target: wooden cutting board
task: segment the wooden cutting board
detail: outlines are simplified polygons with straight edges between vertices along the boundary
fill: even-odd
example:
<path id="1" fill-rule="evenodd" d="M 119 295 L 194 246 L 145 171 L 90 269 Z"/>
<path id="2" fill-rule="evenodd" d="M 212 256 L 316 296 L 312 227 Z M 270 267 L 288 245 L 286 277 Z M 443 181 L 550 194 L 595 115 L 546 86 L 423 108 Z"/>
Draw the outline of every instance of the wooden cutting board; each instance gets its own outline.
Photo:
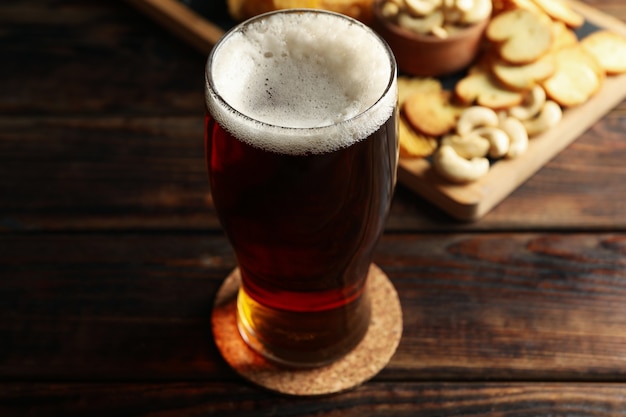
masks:
<path id="1" fill-rule="evenodd" d="M 398 169 L 398 179 L 406 186 L 457 219 L 467 221 L 477 220 L 487 213 L 610 110 L 626 98 L 626 75 L 607 77 L 602 89 L 584 105 L 566 110 L 560 123 L 549 131 L 531 139 L 527 152 L 518 158 L 495 162 L 486 176 L 475 182 L 465 185 L 456 185 L 443 180 L 434 172 L 428 159 L 415 159 L 401 158 Z M 151 17 L 203 53 L 208 54 L 212 47 L 224 33 L 224 29 L 193 9 L 193 1 L 187 1 L 191 7 L 178 0 L 129 0 L 127 1 Z M 611 29 L 626 36 L 626 23 L 578 1 L 570 1 L 573 7 L 587 19 L 582 33 L 604 28 Z"/>

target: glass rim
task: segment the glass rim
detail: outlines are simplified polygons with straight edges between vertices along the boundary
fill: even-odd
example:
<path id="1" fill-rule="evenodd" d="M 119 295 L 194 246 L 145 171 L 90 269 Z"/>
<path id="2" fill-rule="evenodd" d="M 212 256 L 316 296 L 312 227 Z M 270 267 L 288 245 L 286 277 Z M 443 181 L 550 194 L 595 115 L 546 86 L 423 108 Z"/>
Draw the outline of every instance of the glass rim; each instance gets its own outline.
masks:
<path id="1" fill-rule="evenodd" d="M 309 8 L 293 8 L 271 11 L 257 15 L 242 22 L 229 29 L 218 41 L 211 50 L 206 61 L 205 68 L 205 106 L 208 106 L 209 93 L 219 105 L 237 116 L 256 124 L 280 131 L 318 132 L 323 129 L 353 123 L 359 119 L 368 115 L 383 102 L 397 82 L 398 68 L 394 53 L 386 41 L 376 32 L 364 23 L 347 15 L 328 10 Z M 223 98 L 216 88 L 211 72 L 212 65 L 219 50 L 233 34 L 252 24 L 277 14 L 323 14 L 336 17 L 357 25 L 363 30 L 370 33 L 373 39 L 377 40 L 385 51 L 389 61 L 389 77 L 386 85 L 378 97 L 371 105 L 352 117 L 330 124 L 312 127 L 296 127 L 274 124 L 259 120 L 239 111 Z"/>

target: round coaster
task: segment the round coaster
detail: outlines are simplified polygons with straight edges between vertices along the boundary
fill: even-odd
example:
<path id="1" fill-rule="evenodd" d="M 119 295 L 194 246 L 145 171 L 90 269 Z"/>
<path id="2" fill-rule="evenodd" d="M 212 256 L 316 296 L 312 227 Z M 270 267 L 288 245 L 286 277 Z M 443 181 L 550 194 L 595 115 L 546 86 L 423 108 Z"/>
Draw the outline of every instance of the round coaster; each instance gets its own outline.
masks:
<path id="1" fill-rule="evenodd" d="M 372 378 L 386 366 L 396 350 L 402 334 L 402 312 L 397 292 L 388 278 L 380 268 L 372 263 L 368 278 L 369 292 L 372 305 L 370 326 L 364 338 L 354 350 L 339 360 L 323 367 L 299 369 L 281 367 L 270 362 L 250 348 L 241 337 L 237 328 L 236 311 L 236 299 L 241 279 L 238 268 L 234 269 L 224 282 L 217 293 L 212 315 L 212 328 L 216 344 L 223 357 L 236 372 L 246 379 L 260 386 L 280 393 L 299 396 L 320 395 L 340 392 L 355 387 Z"/>

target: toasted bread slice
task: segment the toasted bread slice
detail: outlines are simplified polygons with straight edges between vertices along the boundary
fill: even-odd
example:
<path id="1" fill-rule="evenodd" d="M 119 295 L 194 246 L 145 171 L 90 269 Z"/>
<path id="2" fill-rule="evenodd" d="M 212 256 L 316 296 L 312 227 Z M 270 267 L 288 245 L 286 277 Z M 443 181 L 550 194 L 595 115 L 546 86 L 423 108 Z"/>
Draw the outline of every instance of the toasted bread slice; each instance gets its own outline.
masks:
<path id="1" fill-rule="evenodd" d="M 582 15 L 572 9 L 569 4 L 561 0 L 532 0 L 535 4 L 554 20 L 561 21 L 571 28 L 577 28 L 583 25 L 585 19 Z"/>
<path id="2" fill-rule="evenodd" d="M 580 42 L 584 49 L 594 56 L 604 71 L 609 75 L 613 75 L 626 73 L 626 37 L 614 32 L 607 30 L 600 30 L 589 35 L 584 38 Z"/>
<path id="3" fill-rule="evenodd" d="M 507 109 L 523 102 L 524 96 L 522 92 L 512 90 L 505 87 L 493 76 L 487 72 L 478 70 L 458 81 L 455 87 L 455 94 L 459 101 L 465 105 L 470 105 L 475 104 L 487 107 L 496 110 Z"/>
<path id="4" fill-rule="evenodd" d="M 538 83 L 548 78 L 554 74 L 556 70 L 556 62 L 553 54 L 547 54 L 537 60 L 527 64 L 519 65 L 512 65 L 501 60 L 495 61 L 491 69 L 495 77 L 503 84 L 507 87 L 514 90 L 525 91 L 532 89 Z"/>
<path id="5" fill-rule="evenodd" d="M 584 103 L 596 93 L 601 87 L 604 80 L 604 73 L 594 57 L 589 53 L 579 44 L 575 44 L 567 47 L 562 48 L 554 52 L 558 68 L 554 75 L 553 75 L 542 83 L 548 97 L 564 107 L 573 107 Z"/>
<path id="6" fill-rule="evenodd" d="M 253 16 L 274 10 L 274 0 L 259 0 L 255 1 L 245 0 L 229 0 L 227 1 L 229 13 L 234 20 L 241 21 Z"/>
<path id="7" fill-rule="evenodd" d="M 372 4 L 374 0 L 227 0 L 228 7 L 230 15 L 236 20 L 241 21 L 265 12 L 282 9 L 293 8 L 316 8 L 323 9 L 345 14 L 369 24 L 372 20 L 373 10 Z"/>
<path id="8" fill-rule="evenodd" d="M 552 50 L 558 49 L 578 43 L 578 39 L 576 33 L 562 22 L 558 21 L 553 21 L 552 28 L 553 35 L 553 39 Z"/>
<path id="9" fill-rule="evenodd" d="M 440 81 L 436 78 L 424 77 L 418 77 L 398 76 L 398 99 L 399 105 L 401 108 L 407 98 L 414 94 L 430 91 L 440 92 L 443 91 L 443 87 Z"/>
<path id="10" fill-rule="evenodd" d="M 402 114 L 399 118 L 399 153 L 400 157 L 409 158 L 422 158 L 432 155 L 437 148 L 438 144 L 437 138 L 417 132 L 412 128 L 404 116 Z"/>
<path id="11" fill-rule="evenodd" d="M 461 111 L 459 107 L 451 103 L 451 92 L 446 90 L 438 92 L 433 91 L 414 94 L 407 98 L 402 108 L 403 112 L 411 126 L 419 132 L 436 137 L 443 135 L 451 131 L 455 126 L 457 118 Z"/>
<path id="12" fill-rule="evenodd" d="M 512 64 L 527 64 L 538 59 L 550 50 L 553 41 L 552 26 L 550 19 L 542 15 L 523 9 L 513 9 L 504 12 L 494 17 L 489 24 L 486 31 L 486 36 L 488 40 L 499 44 L 499 54 L 502 59 Z"/>
<path id="13" fill-rule="evenodd" d="M 535 4 L 533 0 L 494 0 L 494 9 L 495 15 L 508 10 L 517 9 L 523 9 L 531 11 L 540 14 L 545 12 L 541 9 Z"/>

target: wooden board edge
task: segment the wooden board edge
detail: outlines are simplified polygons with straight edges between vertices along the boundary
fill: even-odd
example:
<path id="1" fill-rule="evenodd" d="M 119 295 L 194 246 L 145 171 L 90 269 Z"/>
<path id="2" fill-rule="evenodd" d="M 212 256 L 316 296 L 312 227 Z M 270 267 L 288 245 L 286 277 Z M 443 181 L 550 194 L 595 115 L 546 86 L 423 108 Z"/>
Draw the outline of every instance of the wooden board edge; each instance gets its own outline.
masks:
<path id="1" fill-rule="evenodd" d="M 222 29 L 180 2 L 176 0 L 125 0 L 130 4 L 137 9 L 168 29 L 185 42 L 189 44 L 203 54 L 208 55 L 212 48 L 218 41 L 224 33 Z"/>

